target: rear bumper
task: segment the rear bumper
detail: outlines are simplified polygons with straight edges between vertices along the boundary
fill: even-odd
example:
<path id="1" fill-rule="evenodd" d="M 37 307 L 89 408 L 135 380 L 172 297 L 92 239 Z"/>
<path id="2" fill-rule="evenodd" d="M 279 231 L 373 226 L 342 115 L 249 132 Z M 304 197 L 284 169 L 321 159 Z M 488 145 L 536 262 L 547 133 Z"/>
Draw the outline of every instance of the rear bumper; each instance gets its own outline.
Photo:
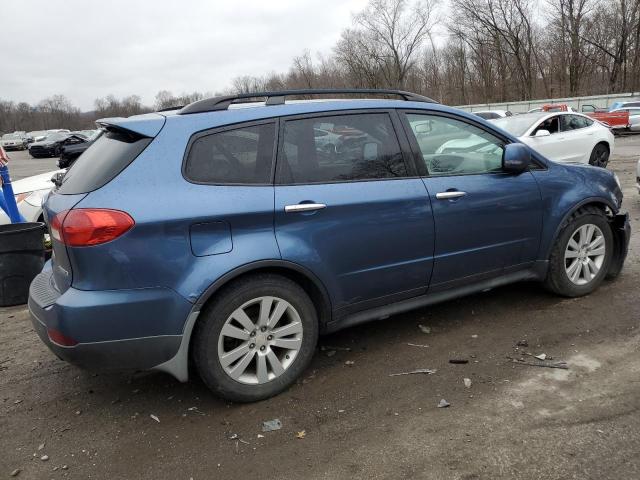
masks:
<path id="1" fill-rule="evenodd" d="M 41 339 L 53 353 L 63 360 L 88 370 L 140 370 L 154 368 L 171 360 L 178 353 L 183 337 L 183 328 L 192 305 L 171 290 L 159 288 L 133 290 L 93 291 L 82 291 L 71 288 L 62 295 L 54 288 L 50 270 L 45 269 L 31 284 L 28 306 L 33 326 Z M 59 344 L 51 338 L 53 331 L 73 341 L 73 346 Z M 169 325 L 183 325 L 178 331 L 172 331 Z M 146 328 L 152 324 L 155 328 Z"/>

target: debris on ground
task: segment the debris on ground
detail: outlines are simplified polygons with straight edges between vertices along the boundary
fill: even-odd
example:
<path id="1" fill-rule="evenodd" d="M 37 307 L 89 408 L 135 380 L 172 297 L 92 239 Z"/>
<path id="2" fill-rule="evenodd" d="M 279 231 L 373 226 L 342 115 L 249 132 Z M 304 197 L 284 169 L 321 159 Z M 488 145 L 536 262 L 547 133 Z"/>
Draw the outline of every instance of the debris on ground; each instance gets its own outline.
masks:
<path id="1" fill-rule="evenodd" d="M 545 353 L 540 353 L 542 354 L 534 355 L 535 359 L 536 358 L 540 360 L 545 360 L 547 357 Z"/>
<path id="2" fill-rule="evenodd" d="M 45 445 L 45 443 L 43 443 L 39 445 L 38 448 L 39 451 L 44 449 Z"/>
<path id="3" fill-rule="evenodd" d="M 412 371 L 404 372 L 389 374 L 389 376 L 400 376 L 404 375 L 421 374 L 431 374 L 436 373 L 436 369 L 417 369 Z"/>
<path id="4" fill-rule="evenodd" d="M 48 455 L 44 455 L 40 457 L 40 460 L 43 461 L 47 461 L 49 460 L 49 456 Z"/>
<path id="5" fill-rule="evenodd" d="M 196 408 L 195 406 L 193 407 L 189 407 L 187 410 L 187 411 L 196 413 L 200 415 L 205 415 L 205 413 L 199 410 L 197 406 Z"/>
<path id="6" fill-rule="evenodd" d="M 519 340 L 516 344 L 516 346 L 521 347 L 528 347 L 529 345 L 527 340 L 525 339 L 521 339 L 523 340 Z"/>
<path id="7" fill-rule="evenodd" d="M 518 359 L 508 356 L 506 358 L 510 359 L 512 363 L 520 365 L 548 368 L 564 369 L 568 370 L 569 368 L 566 362 L 563 361 L 551 363 L 546 363 L 541 361 L 539 362 L 528 362 L 523 359 Z"/>
<path id="8" fill-rule="evenodd" d="M 327 357 L 331 357 L 335 355 L 337 353 L 336 350 L 328 350 L 330 351 L 326 351 L 326 355 Z"/>
<path id="9" fill-rule="evenodd" d="M 15 477 L 22 471 L 19 469 L 14 469 L 10 474 L 11 477 Z"/>
<path id="10" fill-rule="evenodd" d="M 476 334 L 471 335 L 471 338 L 475 338 L 474 339 L 478 338 L 478 335 Z"/>
<path id="11" fill-rule="evenodd" d="M 355 363 L 355 361 L 351 361 L 347 360 L 349 361 L 345 361 L 345 365 L 349 366 L 353 366 Z"/>
<path id="12" fill-rule="evenodd" d="M 428 345 L 418 344 L 411 343 L 407 343 L 408 346 L 410 346 L 424 348 L 429 348 L 429 346 Z"/>
<path id="13" fill-rule="evenodd" d="M 155 416 L 157 415 L 151 414 L 150 417 L 151 418 L 157 422 L 160 423 L 159 417 Z"/>
<path id="14" fill-rule="evenodd" d="M 303 430 L 298 432 L 297 431 L 296 438 L 300 439 L 304 439 L 306 436 L 306 432 L 307 431 Z"/>
<path id="15" fill-rule="evenodd" d="M 257 434 L 257 438 L 265 438 L 264 435 L 260 434 Z"/>
<path id="16" fill-rule="evenodd" d="M 344 351 L 349 352 L 351 351 L 351 347 L 347 347 L 329 346 L 324 345 L 320 347 L 321 352 L 322 351 L 331 350 L 340 351 Z"/>
<path id="17" fill-rule="evenodd" d="M 278 419 L 272 419 L 274 420 L 264 421 L 262 425 L 262 431 L 265 432 L 269 432 L 279 430 L 282 428 L 282 424 L 280 420 Z"/>
<path id="18" fill-rule="evenodd" d="M 454 359 L 449 359 L 449 363 L 454 364 L 468 364 L 470 360 L 466 359 L 458 358 L 452 358 Z"/>
<path id="19" fill-rule="evenodd" d="M 437 406 L 439 408 L 446 408 L 450 406 L 450 403 L 445 400 L 446 399 L 441 399 Z"/>
<path id="20" fill-rule="evenodd" d="M 431 333 L 431 329 L 430 327 L 419 324 L 418 327 L 421 331 L 421 332 L 425 334 L 429 334 Z"/>
<path id="21" fill-rule="evenodd" d="M 463 381 L 464 385 L 466 388 L 470 388 L 472 384 L 472 382 L 470 378 L 464 378 Z"/>

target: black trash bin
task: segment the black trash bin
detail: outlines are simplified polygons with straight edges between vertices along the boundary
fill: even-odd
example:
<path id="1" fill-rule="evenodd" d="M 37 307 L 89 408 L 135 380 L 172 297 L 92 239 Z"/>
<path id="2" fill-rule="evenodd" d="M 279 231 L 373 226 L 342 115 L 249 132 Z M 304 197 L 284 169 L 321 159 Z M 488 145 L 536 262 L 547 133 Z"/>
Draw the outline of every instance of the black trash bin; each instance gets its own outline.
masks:
<path id="1" fill-rule="evenodd" d="M 27 303 L 30 283 L 43 268 L 45 258 L 44 239 L 45 227 L 44 223 L 17 223 L 0 225 L 0 306 L 9 306 Z"/>

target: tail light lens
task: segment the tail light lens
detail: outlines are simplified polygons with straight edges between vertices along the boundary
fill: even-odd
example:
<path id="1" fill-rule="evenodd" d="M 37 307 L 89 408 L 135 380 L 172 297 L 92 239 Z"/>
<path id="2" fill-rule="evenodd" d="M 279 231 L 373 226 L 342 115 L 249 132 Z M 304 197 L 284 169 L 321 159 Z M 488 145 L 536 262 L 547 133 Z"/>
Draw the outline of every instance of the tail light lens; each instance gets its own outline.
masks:
<path id="1" fill-rule="evenodd" d="M 105 209 L 74 209 L 58 213 L 51 222 L 51 234 L 54 239 L 73 247 L 81 247 L 99 245 L 116 239 L 132 228 L 135 224 L 133 218 L 125 212 L 117 210 Z"/>
<path id="2" fill-rule="evenodd" d="M 50 340 L 54 343 L 61 346 L 69 347 L 77 345 L 78 343 L 76 340 L 63 334 L 59 331 L 54 329 L 49 328 L 47 331 Z"/>

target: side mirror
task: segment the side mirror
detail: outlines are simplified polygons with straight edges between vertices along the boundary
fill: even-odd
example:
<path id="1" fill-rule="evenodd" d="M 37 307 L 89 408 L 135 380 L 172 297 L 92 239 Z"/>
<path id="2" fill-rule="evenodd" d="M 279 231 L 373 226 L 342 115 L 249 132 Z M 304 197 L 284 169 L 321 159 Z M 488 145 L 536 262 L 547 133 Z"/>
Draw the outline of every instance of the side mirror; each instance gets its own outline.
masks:
<path id="1" fill-rule="evenodd" d="M 528 147 L 523 144 L 517 143 L 507 144 L 505 147 L 502 160 L 502 170 L 508 173 L 518 174 L 527 170 L 531 163 L 531 153 Z"/>
<path id="2" fill-rule="evenodd" d="M 538 130 L 534 136 L 537 137 L 544 137 L 549 136 L 551 135 L 549 131 L 547 130 Z"/>
<path id="3" fill-rule="evenodd" d="M 422 134 L 430 133 L 432 129 L 431 128 L 430 122 L 425 122 L 420 124 L 416 125 L 415 129 L 415 133 Z"/>

